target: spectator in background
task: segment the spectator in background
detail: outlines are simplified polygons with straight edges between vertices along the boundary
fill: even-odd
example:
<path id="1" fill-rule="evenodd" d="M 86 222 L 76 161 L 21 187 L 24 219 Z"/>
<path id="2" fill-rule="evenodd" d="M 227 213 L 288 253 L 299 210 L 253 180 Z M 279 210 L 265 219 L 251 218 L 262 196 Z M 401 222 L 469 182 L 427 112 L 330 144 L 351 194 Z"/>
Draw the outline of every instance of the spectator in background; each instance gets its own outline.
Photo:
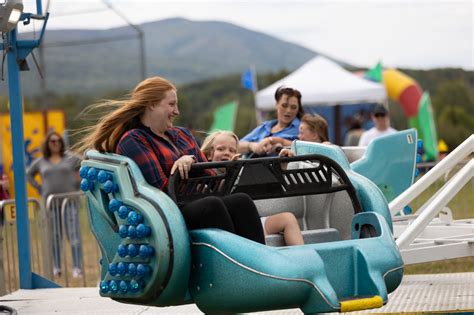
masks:
<path id="1" fill-rule="evenodd" d="M 358 146 L 358 144 L 360 140 L 360 138 L 364 132 L 364 130 L 362 127 L 362 120 L 361 116 L 357 114 L 352 121 L 348 131 L 347 132 L 344 141 L 344 146 Z"/>
<path id="2" fill-rule="evenodd" d="M 9 195 L 8 191 L 9 187 L 9 182 L 8 177 L 4 174 L 3 173 L 3 168 L 0 168 L 0 201 L 4 200 L 9 199 Z M 0 225 L 3 224 L 3 210 L 0 209 Z M 0 234 L 0 238 L 2 237 Z M 1 230 L 0 232 L 1 234 Z"/>
<path id="3" fill-rule="evenodd" d="M 359 146 L 367 146 L 375 139 L 379 137 L 392 134 L 398 131 L 390 126 L 390 119 L 388 110 L 382 105 L 376 105 L 371 115 L 371 118 L 374 123 L 374 127 L 364 132 L 361 137 L 359 141 Z"/>
<path id="4" fill-rule="evenodd" d="M 44 203 L 50 195 L 54 194 L 76 192 L 79 187 L 79 171 L 81 159 L 78 157 L 65 151 L 65 145 L 64 140 L 60 134 L 53 131 L 46 135 L 42 148 L 42 157 L 35 160 L 27 170 L 27 178 L 30 183 L 42 196 Z M 68 237 L 71 247 L 73 266 L 72 276 L 75 278 L 82 276 L 82 251 L 79 224 L 78 202 L 72 202 L 74 206 L 68 208 L 63 219 L 61 212 L 62 199 L 54 202 L 53 209 L 46 209 L 51 211 L 49 215 L 52 226 L 53 240 L 53 273 L 56 277 L 61 275 L 61 247 L 62 234 L 65 232 Z M 67 231 L 62 231 L 62 219 L 66 222 L 65 227 Z M 42 184 L 35 180 L 35 176 L 40 175 Z"/>
<path id="5" fill-rule="evenodd" d="M 242 138 L 239 144 L 239 152 L 243 154 L 247 154 L 253 157 L 271 155 L 276 155 L 275 150 L 282 147 L 289 146 L 293 140 L 297 139 L 300 123 L 300 119 L 304 113 L 301 101 L 301 93 L 297 90 L 291 88 L 279 87 L 275 93 L 276 106 L 277 112 L 277 119 L 264 122 L 247 135 Z"/>
<path id="6" fill-rule="evenodd" d="M 3 200 L 9 199 L 8 188 L 9 190 L 9 181 L 8 177 L 4 174 L 3 175 L 3 170 L 0 170 L 0 201 Z"/>

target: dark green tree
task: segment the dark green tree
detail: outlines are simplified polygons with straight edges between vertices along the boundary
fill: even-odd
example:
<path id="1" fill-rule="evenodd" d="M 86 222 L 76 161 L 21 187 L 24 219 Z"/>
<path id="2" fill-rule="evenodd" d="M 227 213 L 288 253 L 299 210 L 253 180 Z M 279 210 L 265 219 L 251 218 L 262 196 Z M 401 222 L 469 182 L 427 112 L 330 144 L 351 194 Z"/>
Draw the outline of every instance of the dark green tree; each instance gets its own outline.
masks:
<path id="1" fill-rule="evenodd" d="M 474 105 L 469 92 L 467 85 L 462 81 L 452 81 L 450 82 L 446 82 L 439 85 L 437 92 L 433 98 L 433 109 L 437 117 L 438 117 L 446 106 L 456 106 L 464 109 L 467 114 L 474 115 Z"/>
<path id="2" fill-rule="evenodd" d="M 474 118 L 472 115 L 468 115 L 463 107 L 446 105 L 442 110 L 439 115 L 438 122 L 438 136 L 440 139 L 444 139 L 447 144 L 450 151 L 457 147 L 460 144 L 474 132 Z"/>

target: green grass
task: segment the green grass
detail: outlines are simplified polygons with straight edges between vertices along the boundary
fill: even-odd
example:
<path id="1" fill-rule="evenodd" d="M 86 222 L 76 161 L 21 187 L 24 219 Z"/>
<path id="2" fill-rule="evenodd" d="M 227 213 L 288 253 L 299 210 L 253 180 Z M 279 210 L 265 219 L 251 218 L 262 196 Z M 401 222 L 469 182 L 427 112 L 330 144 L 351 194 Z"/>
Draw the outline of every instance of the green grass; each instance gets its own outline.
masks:
<path id="1" fill-rule="evenodd" d="M 467 257 L 465 258 L 461 258 L 446 260 L 438 262 L 433 262 L 411 265 L 405 267 L 405 274 L 432 274 L 447 273 L 470 272 L 474 272 L 474 257 Z"/>

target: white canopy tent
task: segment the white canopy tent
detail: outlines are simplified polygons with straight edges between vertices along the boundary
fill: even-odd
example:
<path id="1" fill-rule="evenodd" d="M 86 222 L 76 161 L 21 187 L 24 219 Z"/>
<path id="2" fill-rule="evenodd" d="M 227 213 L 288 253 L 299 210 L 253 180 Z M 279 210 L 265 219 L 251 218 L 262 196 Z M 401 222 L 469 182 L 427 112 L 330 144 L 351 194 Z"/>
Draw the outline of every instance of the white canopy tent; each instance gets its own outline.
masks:
<path id="1" fill-rule="evenodd" d="M 294 88 L 300 91 L 302 95 L 302 101 L 304 106 L 319 106 L 324 105 L 329 106 L 350 104 L 371 103 L 383 103 L 386 99 L 386 92 L 384 86 L 381 84 L 365 80 L 347 71 L 334 62 L 322 56 L 317 56 L 306 63 L 289 75 L 260 91 L 256 95 L 256 101 L 257 109 L 262 110 L 270 110 L 275 109 L 275 104 L 274 93 L 278 87 L 283 86 Z"/>

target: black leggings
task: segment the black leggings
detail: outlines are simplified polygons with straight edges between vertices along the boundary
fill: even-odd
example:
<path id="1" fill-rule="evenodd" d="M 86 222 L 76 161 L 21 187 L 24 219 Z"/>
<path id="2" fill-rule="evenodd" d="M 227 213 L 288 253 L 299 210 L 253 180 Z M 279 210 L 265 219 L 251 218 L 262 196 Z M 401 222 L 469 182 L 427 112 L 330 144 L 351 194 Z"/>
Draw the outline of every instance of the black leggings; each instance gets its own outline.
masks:
<path id="1" fill-rule="evenodd" d="M 209 196 L 192 202 L 182 207 L 181 211 L 183 215 L 188 229 L 191 230 L 203 228 L 218 228 L 260 243 L 265 244 L 263 228 L 255 205 L 251 198 L 246 194 L 242 193 L 238 193 L 222 197 Z"/>

